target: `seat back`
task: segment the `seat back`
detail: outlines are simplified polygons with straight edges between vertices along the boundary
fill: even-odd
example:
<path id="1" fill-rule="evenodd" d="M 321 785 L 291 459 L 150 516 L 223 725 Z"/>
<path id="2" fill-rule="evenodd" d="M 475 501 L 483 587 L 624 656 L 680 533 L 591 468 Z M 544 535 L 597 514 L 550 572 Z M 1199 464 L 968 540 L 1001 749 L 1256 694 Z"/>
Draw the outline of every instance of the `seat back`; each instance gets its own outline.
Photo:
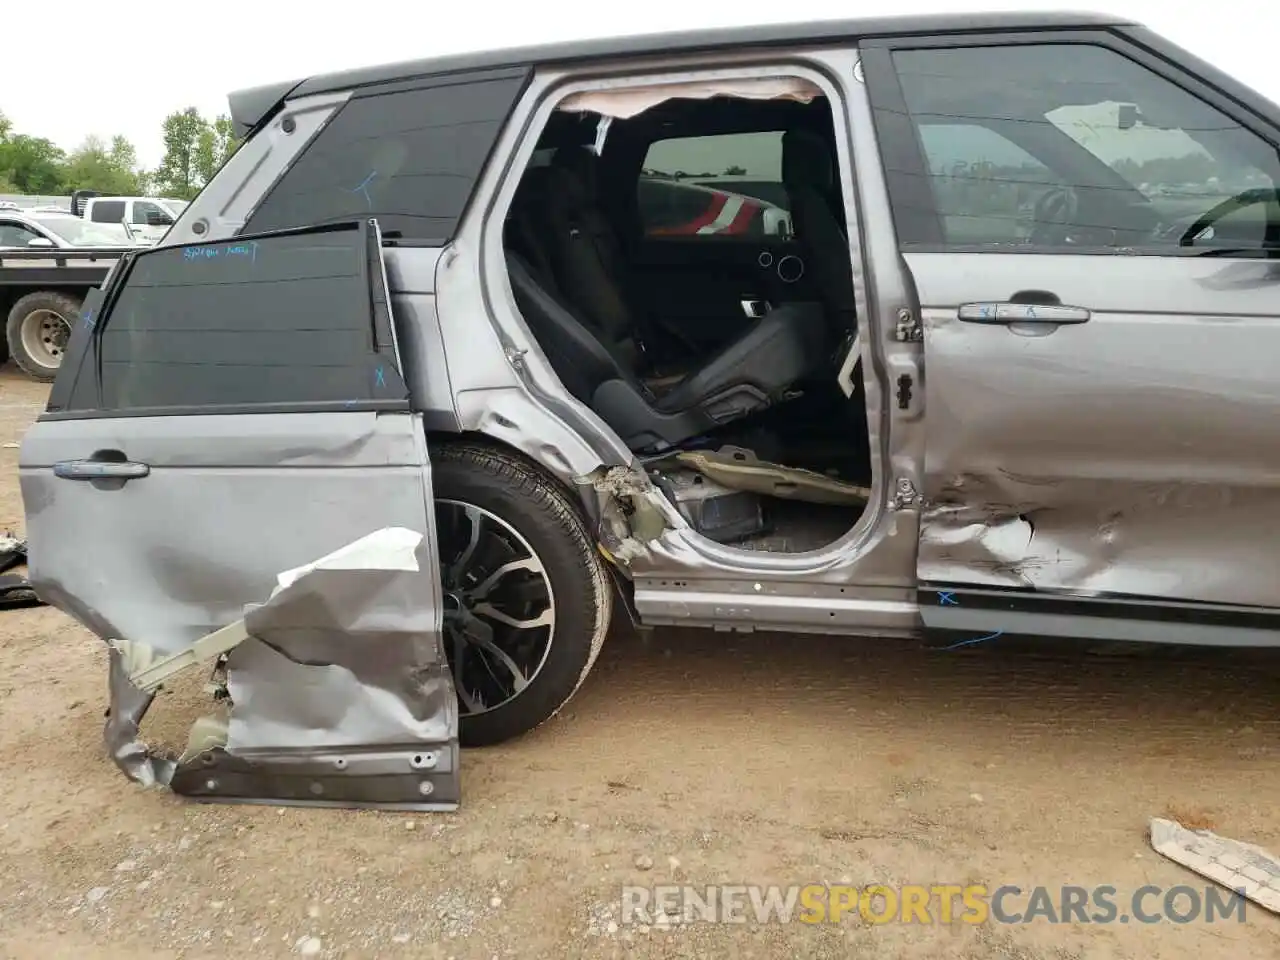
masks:
<path id="1" fill-rule="evenodd" d="M 591 406 L 597 388 L 603 383 L 612 380 L 622 380 L 642 392 L 646 392 L 613 346 L 595 335 L 572 311 L 559 303 L 541 286 L 527 262 L 517 255 L 508 252 L 507 261 L 512 290 L 521 313 L 558 376 L 571 394 Z"/>
<path id="2" fill-rule="evenodd" d="M 595 154 L 582 147 L 567 146 L 559 149 L 548 172 L 547 195 L 547 218 L 552 262 L 560 292 L 604 338 L 618 344 L 635 338 L 637 330 L 626 292 L 626 264 L 618 237 L 597 202 L 595 191 Z"/>
<path id="3" fill-rule="evenodd" d="M 835 163 L 830 146 L 821 135 L 807 129 L 791 129 L 784 134 L 782 142 L 782 177 L 790 202 L 790 213 L 797 240 L 804 249 L 825 307 L 837 317 L 854 311 L 853 273 L 847 236 L 833 208 L 831 199 L 836 187 Z"/>
<path id="4" fill-rule="evenodd" d="M 550 172 L 545 166 L 526 170 L 522 177 L 511 206 L 505 238 L 507 249 L 514 251 L 529 264 L 539 283 L 551 293 L 558 292 L 551 254 L 550 228 L 547 219 Z"/>

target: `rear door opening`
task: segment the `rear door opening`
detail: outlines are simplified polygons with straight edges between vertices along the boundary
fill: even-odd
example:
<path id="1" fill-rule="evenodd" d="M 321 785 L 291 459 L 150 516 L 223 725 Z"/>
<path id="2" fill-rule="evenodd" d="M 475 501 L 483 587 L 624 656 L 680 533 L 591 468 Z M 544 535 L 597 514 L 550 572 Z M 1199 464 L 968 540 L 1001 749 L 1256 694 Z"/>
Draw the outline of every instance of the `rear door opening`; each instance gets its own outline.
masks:
<path id="1" fill-rule="evenodd" d="M 570 95 L 543 129 L 507 217 L 505 237 L 513 292 L 525 320 L 568 391 L 593 409 L 639 455 L 652 479 L 696 531 L 713 540 L 746 550 L 792 553 L 820 550 L 850 532 L 865 509 L 874 473 L 860 375 L 842 389 L 840 373 L 859 343 L 850 246 L 831 105 L 820 87 L 797 77 L 766 77 Z"/>

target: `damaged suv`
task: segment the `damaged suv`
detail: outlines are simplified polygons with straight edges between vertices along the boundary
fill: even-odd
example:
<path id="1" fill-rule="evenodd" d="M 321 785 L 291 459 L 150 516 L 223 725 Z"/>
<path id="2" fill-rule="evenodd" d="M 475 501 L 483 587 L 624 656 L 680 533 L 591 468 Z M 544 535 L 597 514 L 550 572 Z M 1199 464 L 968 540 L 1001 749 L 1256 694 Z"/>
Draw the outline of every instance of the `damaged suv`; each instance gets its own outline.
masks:
<path id="1" fill-rule="evenodd" d="M 45 412 L 22 444 L 21 473 L 35 589 L 111 643 L 109 747 L 129 775 L 205 798 L 430 806 L 457 802 L 457 747 L 513 738 L 554 715 L 590 671 L 618 602 L 639 626 L 682 625 L 906 637 L 927 629 L 959 641 L 1018 635 L 1252 645 L 1280 642 L 1280 556 L 1262 534 L 1280 513 L 1280 272 L 1280 110 L 1142 27 L 1103 17 L 1026 14 L 885 19 L 630 38 L 412 62 L 290 81 L 232 95 L 231 112 L 246 141 L 155 248 L 126 255 L 84 307 Z M 198 722 L 182 756 L 162 756 L 141 743 L 137 727 L 157 688 L 180 668 L 212 662 L 220 713 Z"/>

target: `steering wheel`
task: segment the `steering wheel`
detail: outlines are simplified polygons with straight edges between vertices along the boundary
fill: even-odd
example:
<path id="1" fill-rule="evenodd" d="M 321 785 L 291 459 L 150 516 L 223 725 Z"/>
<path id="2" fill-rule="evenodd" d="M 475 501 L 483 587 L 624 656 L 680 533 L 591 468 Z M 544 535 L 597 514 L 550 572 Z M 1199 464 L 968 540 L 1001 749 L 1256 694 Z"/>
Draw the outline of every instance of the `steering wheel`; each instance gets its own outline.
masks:
<path id="1" fill-rule="evenodd" d="M 1035 203 L 1032 216 L 1034 224 L 1029 241 L 1034 245 L 1045 244 L 1057 244 L 1064 240 L 1067 226 L 1075 223 L 1079 207 L 1079 196 L 1073 189 L 1066 187 L 1054 187 L 1044 193 Z"/>
<path id="2" fill-rule="evenodd" d="M 1192 246 L 1196 238 L 1209 227 L 1230 214 L 1247 207 L 1262 204 L 1274 204 L 1280 207 L 1280 188 L 1253 188 L 1241 192 L 1219 203 L 1198 218 L 1184 231 L 1179 239 L 1179 245 L 1185 247 Z M 1267 232 L 1269 236 L 1277 227 L 1273 224 L 1268 224 Z"/>

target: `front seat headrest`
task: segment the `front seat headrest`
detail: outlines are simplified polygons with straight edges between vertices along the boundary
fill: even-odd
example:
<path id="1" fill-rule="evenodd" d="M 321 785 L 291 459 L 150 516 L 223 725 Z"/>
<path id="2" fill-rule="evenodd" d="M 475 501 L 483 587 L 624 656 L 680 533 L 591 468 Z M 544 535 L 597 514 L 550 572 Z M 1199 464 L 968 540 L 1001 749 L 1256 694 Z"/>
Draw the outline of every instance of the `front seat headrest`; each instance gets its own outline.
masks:
<path id="1" fill-rule="evenodd" d="M 830 190 L 835 185 L 835 173 L 833 156 L 828 142 L 819 134 L 810 130 L 798 128 L 786 131 L 782 139 L 782 180 L 786 185 L 794 187 L 812 187 L 824 192 Z"/>

